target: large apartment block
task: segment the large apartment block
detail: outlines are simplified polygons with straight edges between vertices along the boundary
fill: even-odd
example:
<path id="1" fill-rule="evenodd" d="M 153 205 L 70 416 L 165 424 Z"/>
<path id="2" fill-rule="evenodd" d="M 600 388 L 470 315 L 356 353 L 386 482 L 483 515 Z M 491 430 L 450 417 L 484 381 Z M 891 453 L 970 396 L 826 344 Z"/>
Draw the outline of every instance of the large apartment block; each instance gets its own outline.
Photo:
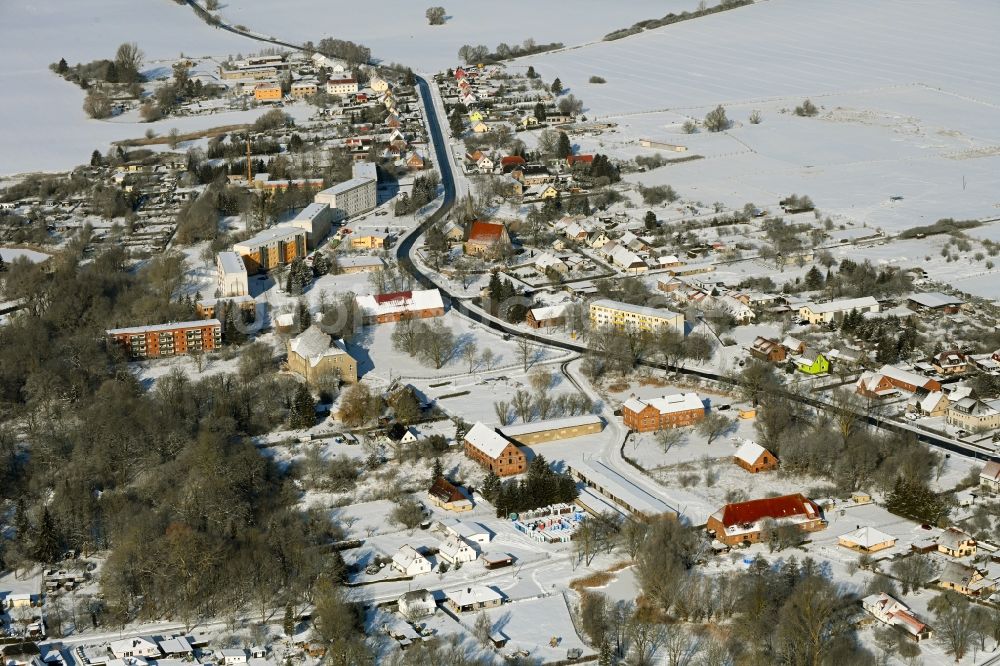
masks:
<path id="1" fill-rule="evenodd" d="M 291 220 L 284 222 L 280 226 L 298 228 L 304 230 L 307 235 L 307 248 L 312 249 L 316 248 L 329 233 L 331 228 L 331 219 L 332 215 L 329 206 L 324 203 L 313 203 L 308 205 Z"/>
<path id="2" fill-rule="evenodd" d="M 155 325 L 106 330 L 109 345 L 118 345 L 132 359 L 141 359 L 165 357 L 186 354 L 197 351 L 207 351 L 222 347 L 222 323 L 216 319 L 177 322 Z"/>
<path id="3" fill-rule="evenodd" d="M 667 327 L 671 328 L 684 335 L 684 315 L 664 309 L 632 305 L 627 303 L 614 301 L 606 299 L 600 299 L 590 302 L 589 312 L 592 325 L 596 327 L 611 327 L 621 330 L 625 330 L 656 333 Z"/>
<path id="4" fill-rule="evenodd" d="M 223 298 L 249 295 L 247 270 L 242 258 L 237 252 L 225 251 L 217 254 L 216 261 L 219 296 Z"/>
<path id="5" fill-rule="evenodd" d="M 267 229 L 253 237 L 233 246 L 233 251 L 241 256 L 248 274 L 253 274 L 289 264 L 296 259 L 304 258 L 307 253 L 307 232 L 303 229 L 287 226 L 280 226 Z"/>
<path id="6" fill-rule="evenodd" d="M 376 166 L 368 161 L 353 165 L 353 177 L 346 181 L 339 183 L 316 194 L 313 202 L 320 204 L 327 204 L 332 212 L 333 221 L 338 221 L 373 210 L 377 204 L 377 173 Z"/>

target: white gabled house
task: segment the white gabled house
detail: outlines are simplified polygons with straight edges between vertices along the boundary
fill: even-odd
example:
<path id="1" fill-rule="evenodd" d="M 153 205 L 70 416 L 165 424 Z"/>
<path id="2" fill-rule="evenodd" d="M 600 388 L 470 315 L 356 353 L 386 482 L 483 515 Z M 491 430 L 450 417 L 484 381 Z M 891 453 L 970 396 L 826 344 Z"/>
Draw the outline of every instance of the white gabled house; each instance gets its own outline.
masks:
<path id="1" fill-rule="evenodd" d="M 478 552 L 473 545 L 458 535 L 453 535 L 448 538 L 440 545 L 438 554 L 439 558 L 452 564 L 465 563 L 475 561 L 478 556 Z"/>
<path id="2" fill-rule="evenodd" d="M 400 614 L 410 621 L 434 614 L 437 609 L 437 605 L 432 593 L 425 589 L 420 589 L 407 592 L 400 596 L 396 603 Z"/>
<path id="3" fill-rule="evenodd" d="M 866 596 L 862 601 L 863 609 L 883 623 L 900 629 L 916 641 L 920 641 L 931 637 L 932 631 L 927 625 L 919 621 L 909 608 L 904 604 L 885 593 Z"/>
<path id="4" fill-rule="evenodd" d="M 404 544 L 393 556 L 392 561 L 392 567 L 399 571 L 404 575 L 408 576 L 412 576 L 429 573 L 433 570 L 430 561 L 408 544 Z"/>

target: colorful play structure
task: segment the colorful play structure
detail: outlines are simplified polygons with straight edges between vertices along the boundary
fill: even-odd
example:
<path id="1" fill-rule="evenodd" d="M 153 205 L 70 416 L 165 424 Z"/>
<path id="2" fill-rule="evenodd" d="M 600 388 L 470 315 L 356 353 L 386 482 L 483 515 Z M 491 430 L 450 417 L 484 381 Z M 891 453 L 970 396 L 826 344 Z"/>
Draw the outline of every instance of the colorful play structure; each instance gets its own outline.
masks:
<path id="1" fill-rule="evenodd" d="M 535 540 L 544 543 L 557 543 L 570 541 L 585 516 L 584 512 L 579 506 L 560 503 L 509 516 L 515 528 Z"/>

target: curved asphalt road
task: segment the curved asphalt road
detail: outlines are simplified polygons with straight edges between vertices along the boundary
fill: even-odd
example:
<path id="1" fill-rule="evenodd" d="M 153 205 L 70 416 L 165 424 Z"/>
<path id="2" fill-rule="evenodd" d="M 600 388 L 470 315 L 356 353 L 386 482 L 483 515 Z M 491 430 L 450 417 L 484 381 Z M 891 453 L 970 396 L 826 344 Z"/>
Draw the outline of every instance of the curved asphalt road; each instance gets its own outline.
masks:
<path id="1" fill-rule="evenodd" d="M 396 247 L 396 256 L 399 264 L 413 275 L 424 288 L 438 288 L 454 309 L 485 326 L 509 335 L 522 337 L 537 343 L 580 353 L 591 351 L 586 345 L 547 337 L 524 331 L 467 304 L 451 293 L 447 286 L 437 283 L 420 269 L 410 257 L 417 239 L 421 234 L 448 214 L 455 203 L 456 191 L 451 159 L 427 81 L 418 75 L 417 84 L 420 89 L 430 138 L 433 144 L 444 190 L 444 197 L 439 208 L 403 237 Z M 910 432 L 921 441 L 945 450 L 983 460 L 1000 461 L 1000 455 L 980 447 L 937 436 L 903 423 L 890 422 L 865 415 L 859 415 L 868 423 L 882 429 L 901 433 Z M 641 359 L 640 364 L 653 368 L 677 372 L 732 385 L 732 378 L 717 372 L 673 366 Z M 211 21 L 209 25 L 252 39 L 301 51 L 303 46 L 248 32 L 221 22 Z M 809 397 L 786 393 L 786 397 L 818 409 L 833 410 L 830 405 Z M 208 22 L 210 15 L 193 0 L 185 0 L 198 15 Z"/>
<path id="2" fill-rule="evenodd" d="M 591 350 L 584 344 L 556 339 L 522 330 L 490 315 L 455 296 L 446 285 L 436 282 L 410 258 L 418 237 L 432 225 L 443 219 L 455 204 L 455 185 L 451 157 L 432 98 L 429 85 L 423 77 L 417 77 L 429 130 L 444 189 L 444 197 L 440 207 L 399 241 L 396 247 L 396 256 L 400 266 L 410 272 L 424 288 L 438 288 L 454 309 L 485 326 L 509 335 L 528 339 L 536 343 L 585 354 Z M 870 424 L 885 430 L 902 433 L 913 433 L 919 440 L 945 450 L 979 459 L 1000 461 L 1000 456 L 981 448 L 940 437 L 906 424 L 891 422 L 865 415 L 860 415 Z M 731 385 L 735 383 L 733 379 L 719 372 L 674 366 L 642 359 L 641 364 L 649 367 L 676 372 Z M 832 411 L 833 407 L 817 399 L 785 392 L 786 397 L 817 409 Z"/>

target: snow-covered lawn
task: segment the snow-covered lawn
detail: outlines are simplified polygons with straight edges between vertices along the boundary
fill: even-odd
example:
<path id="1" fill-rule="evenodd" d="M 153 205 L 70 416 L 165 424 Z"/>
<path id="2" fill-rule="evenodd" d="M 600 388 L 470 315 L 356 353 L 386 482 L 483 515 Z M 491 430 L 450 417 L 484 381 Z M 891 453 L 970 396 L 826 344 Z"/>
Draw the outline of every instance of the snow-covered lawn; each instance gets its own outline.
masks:
<path id="1" fill-rule="evenodd" d="M 578 648 L 586 654 L 592 654 L 591 650 L 585 646 L 575 632 L 567 607 L 562 595 L 557 593 L 550 596 L 511 603 L 489 610 L 488 614 L 493 624 L 493 630 L 509 638 L 505 650 L 525 649 L 531 653 L 531 658 L 540 659 L 544 662 L 551 662 L 565 659 L 567 649 Z M 556 639 L 556 647 L 549 645 L 552 638 Z"/>
<path id="2" fill-rule="evenodd" d="M 32 263 L 38 263 L 47 260 L 51 255 L 29 249 L 15 248 L 0 248 L 0 256 L 7 264 L 19 258 L 25 258 Z"/>

